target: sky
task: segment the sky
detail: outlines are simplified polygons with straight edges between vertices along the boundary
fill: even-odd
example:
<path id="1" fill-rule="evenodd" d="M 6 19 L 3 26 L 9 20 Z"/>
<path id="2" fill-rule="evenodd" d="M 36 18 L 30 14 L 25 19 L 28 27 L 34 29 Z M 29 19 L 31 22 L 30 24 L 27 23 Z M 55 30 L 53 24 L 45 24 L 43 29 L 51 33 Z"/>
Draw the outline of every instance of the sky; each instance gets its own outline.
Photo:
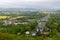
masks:
<path id="1" fill-rule="evenodd" d="M 41 8 L 48 9 L 48 8 L 51 9 L 49 8 L 54 9 L 60 9 L 60 0 L 0 0 L 0 8 L 34 8 L 43 9 Z"/>

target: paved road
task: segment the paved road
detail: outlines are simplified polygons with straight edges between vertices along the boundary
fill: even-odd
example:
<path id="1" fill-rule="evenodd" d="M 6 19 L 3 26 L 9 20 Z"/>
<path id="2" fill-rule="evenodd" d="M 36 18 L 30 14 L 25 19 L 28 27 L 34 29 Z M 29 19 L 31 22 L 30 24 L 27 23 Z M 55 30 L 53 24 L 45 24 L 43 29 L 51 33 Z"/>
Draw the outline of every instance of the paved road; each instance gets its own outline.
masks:
<path id="1" fill-rule="evenodd" d="M 37 21 L 38 22 L 38 26 L 43 27 L 44 27 L 46 23 L 48 20 L 49 17 L 50 19 L 50 12 L 48 15 L 44 17 Z"/>

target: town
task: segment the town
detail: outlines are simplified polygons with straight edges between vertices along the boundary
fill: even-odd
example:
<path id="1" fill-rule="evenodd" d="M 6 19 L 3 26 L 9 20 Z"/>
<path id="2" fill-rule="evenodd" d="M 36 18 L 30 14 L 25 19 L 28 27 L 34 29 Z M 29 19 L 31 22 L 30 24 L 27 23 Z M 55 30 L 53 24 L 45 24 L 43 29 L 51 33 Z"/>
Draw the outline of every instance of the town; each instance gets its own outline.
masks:
<path id="1" fill-rule="evenodd" d="M 15 11 L 14 13 L 12 12 L 14 15 L 12 16 L 12 14 L 9 12 L 8 13 L 10 13 L 10 14 L 7 15 L 2 15 L 2 16 L 0 16 L 0 33 L 3 33 L 4 35 L 8 35 L 11 34 L 11 35 L 15 35 L 16 37 L 19 37 L 19 40 L 20 40 L 20 37 L 22 37 L 23 39 L 24 40 L 24 38 L 23 37 L 26 37 L 26 40 L 31 38 L 30 37 L 31 37 L 35 39 L 37 37 L 38 40 L 38 37 L 41 37 L 42 36 L 41 40 L 44 37 L 51 37 L 52 36 L 53 37 L 55 33 L 55 35 L 57 35 L 57 33 L 59 33 L 60 30 L 59 30 L 59 25 L 58 24 L 59 24 L 59 22 L 57 23 L 57 21 L 59 21 L 59 18 L 57 16 L 59 16 L 60 15 L 59 12 L 31 12 L 29 14 L 26 15 L 26 13 L 28 13 L 28 12 L 24 13 L 24 14 L 19 14 L 19 15 L 16 15 Z M 23 12 L 20 12 L 20 13 L 23 13 Z M 6 11 L 4 11 L 5 13 Z M 54 20 L 54 23 L 53 20 Z M 21 15 L 19 16 L 19 15 Z M 5 17 L 3 18 L 3 17 Z M 55 18 L 57 18 L 55 19 Z M 56 33 L 56 32 L 58 32 Z M 4 14 L 4 13 L 3 13 Z M 56 16 L 56 17 L 55 17 Z M 58 19 L 58 20 L 57 20 Z M 51 23 L 50 23 L 51 22 Z"/>

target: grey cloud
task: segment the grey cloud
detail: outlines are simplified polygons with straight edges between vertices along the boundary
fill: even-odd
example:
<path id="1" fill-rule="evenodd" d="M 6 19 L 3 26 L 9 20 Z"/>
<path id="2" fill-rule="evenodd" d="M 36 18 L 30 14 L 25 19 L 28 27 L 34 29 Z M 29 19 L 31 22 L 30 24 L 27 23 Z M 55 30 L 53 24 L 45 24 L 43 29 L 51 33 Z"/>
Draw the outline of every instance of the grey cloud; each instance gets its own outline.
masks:
<path id="1" fill-rule="evenodd" d="M 24 7 L 29 8 L 51 8 L 60 9 L 60 0 L 46 0 L 38 1 L 40 0 L 36 1 L 25 1 L 21 0 L 23 1 L 19 0 L 20 1 L 14 0 L 13 1 L 11 0 L 9 1 L 4 1 L 3 3 L 3 0 L 0 4 L 0 8 L 26 8 Z"/>

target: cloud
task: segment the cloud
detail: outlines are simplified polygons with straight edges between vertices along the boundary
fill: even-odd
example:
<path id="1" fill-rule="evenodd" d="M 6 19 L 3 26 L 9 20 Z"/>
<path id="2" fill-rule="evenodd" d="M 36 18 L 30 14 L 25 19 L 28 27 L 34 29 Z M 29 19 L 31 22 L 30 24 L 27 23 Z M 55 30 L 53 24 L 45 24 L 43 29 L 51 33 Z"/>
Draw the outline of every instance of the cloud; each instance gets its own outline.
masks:
<path id="1" fill-rule="evenodd" d="M 55 9 L 60 8 L 60 0 L 0 0 L 0 8 L 57 8 Z"/>

